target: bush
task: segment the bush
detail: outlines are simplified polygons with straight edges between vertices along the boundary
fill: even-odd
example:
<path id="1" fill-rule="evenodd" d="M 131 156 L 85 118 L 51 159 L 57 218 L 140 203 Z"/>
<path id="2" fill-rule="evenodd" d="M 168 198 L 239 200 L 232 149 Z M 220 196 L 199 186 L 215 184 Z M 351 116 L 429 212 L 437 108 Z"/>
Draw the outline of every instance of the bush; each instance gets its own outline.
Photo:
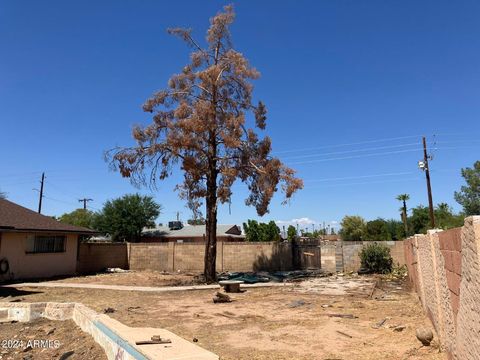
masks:
<path id="1" fill-rule="evenodd" d="M 373 243 L 363 247 L 360 253 L 361 262 L 362 268 L 374 273 L 381 273 L 383 274 L 391 272 L 393 264 L 393 260 L 390 254 L 390 250 L 388 247 L 375 243 Z"/>

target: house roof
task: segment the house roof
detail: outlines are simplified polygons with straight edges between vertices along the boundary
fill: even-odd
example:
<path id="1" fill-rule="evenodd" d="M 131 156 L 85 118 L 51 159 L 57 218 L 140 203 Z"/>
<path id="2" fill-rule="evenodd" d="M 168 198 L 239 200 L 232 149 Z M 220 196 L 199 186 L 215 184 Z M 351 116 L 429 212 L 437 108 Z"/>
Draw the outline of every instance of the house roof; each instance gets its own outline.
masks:
<path id="1" fill-rule="evenodd" d="M 184 237 L 188 238 L 195 237 L 203 237 L 205 234 L 205 225 L 187 225 L 182 228 L 177 230 L 172 230 L 167 226 L 158 226 L 154 228 L 150 228 L 142 230 L 142 235 L 146 236 L 157 237 Z M 241 233 L 241 229 L 236 225 L 223 225 L 219 224 L 221 225 L 217 225 L 217 236 L 245 237 Z"/>
<path id="2" fill-rule="evenodd" d="M 0 231 L 40 231 L 63 232 L 80 233 L 85 234 L 96 233 L 92 230 L 87 228 L 62 223 L 50 217 L 41 214 L 4 199 L 0 199 Z"/>

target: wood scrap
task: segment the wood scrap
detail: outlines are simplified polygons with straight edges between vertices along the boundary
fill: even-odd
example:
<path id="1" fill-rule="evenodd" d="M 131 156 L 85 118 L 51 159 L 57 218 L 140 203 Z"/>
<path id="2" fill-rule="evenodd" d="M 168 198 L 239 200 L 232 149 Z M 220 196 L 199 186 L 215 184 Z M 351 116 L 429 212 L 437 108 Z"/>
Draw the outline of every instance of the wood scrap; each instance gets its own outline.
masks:
<path id="1" fill-rule="evenodd" d="M 327 313 L 324 315 L 331 317 L 346 318 L 350 319 L 354 319 L 358 318 L 358 317 L 352 314 L 341 314 Z"/>
<path id="2" fill-rule="evenodd" d="M 387 318 L 384 318 L 384 319 L 380 321 L 374 325 L 373 324 L 372 328 L 377 329 L 381 328 L 385 323 L 387 320 Z"/>
<path id="3" fill-rule="evenodd" d="M 335 331 L 340 334 L 349 338 L 353 338 L 354 337 L 350 335 L 341 331 L 337 330 Z"/>
<path id="4" fill-rule="evenodd" d="M 166 344 L 171 343 L 171 340 L 163 340 L 159 341 L 147 340 L 145 341 L 138 341 L 134 343 L 137 345 L 149 345 L 162 344 Z"/>
<path id="5" fill-rule="evenodd" d="M 375 281 L 370 293 L 368 298 L 370 298 L 368 299 L 372 298 L 373 295 L 377 286 L 377 281 Z"/>
<path id="6" fill-rule="evenodd" d="M 163 344 L 167 344 L 171 343 L 171 340 L 169 339 L 163 338 L 162 339 L 160 335 L 153 335 L 151 338 L 151 340 L 140 341 L 136 341 L 135 344 L 138 345 L 144 345 Z"/>

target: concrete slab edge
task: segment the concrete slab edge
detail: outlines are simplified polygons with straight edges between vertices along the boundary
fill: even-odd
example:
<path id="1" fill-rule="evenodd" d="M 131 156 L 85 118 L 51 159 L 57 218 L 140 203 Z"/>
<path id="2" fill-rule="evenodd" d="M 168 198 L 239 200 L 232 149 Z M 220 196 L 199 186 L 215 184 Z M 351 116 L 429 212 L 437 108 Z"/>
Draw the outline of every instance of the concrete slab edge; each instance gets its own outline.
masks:
<path id="1" fill-rule="evenodd" d="M 54 303 L 50 302 L 36 303 L 22 303 L 0 302 L 0 322 L 11 321 L 28 322 L 40 318 L 44 318 L 62 321 L 71 319 L 85 332 L 91 335 L 94 339 L 104 350 L 108 359 L 111 360 L 119 359 L 126 360 L 149 360 L 149 358 L 143 354 L 127 341 L 110 328 L 102 319 L 107 319 L 111 322 L 117 323 L 121 326 L 126 327 L 116 320 L 111 318 L 106 315 L 97 313 L 81 303 Z"/>
<path id="2" fill-rule="evenodd" d="M 212 285 L 179 286 L 159 287 L 130 286 L 120 285 L 89 284 L 87 283 L 64 283 L 42 282 L 37 283 L 20 283 L 5 285 L 2 287 L 17 288 L 27 287 L 30 288 L 44 287 L 49 288 L 69 288 L 92 289 L 107 290 L 153 292 L 168 292 L 181 291 L 204 290 L 220 289 L 221 288 L 218 284 Z M 296 283 L 259 283 L 255 284 L 243 284 L 241 288 L 281 287 L 294 287 Z"/>

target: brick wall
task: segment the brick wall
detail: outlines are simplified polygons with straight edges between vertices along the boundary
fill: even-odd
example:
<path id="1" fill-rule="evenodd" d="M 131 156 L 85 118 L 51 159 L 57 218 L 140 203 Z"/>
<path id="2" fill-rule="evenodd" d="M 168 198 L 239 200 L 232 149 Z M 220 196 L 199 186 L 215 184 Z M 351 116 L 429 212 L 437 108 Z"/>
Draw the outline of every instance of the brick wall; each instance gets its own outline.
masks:
<path id="1" fill-rule="evenodd" d="M 109 244 L 80 243 L 79 245 L 77 257 L 77 273 L 90 273 L 102 271 L 106 268 L 112 268 L 117 267 L 125 269 L 128 268 L 127 247 L 125 243 Z"/>
<path id="2" fill-rule="evenodd" d="M 412 282 L 426 312 L 437 332 L 443 347 L 447 352 L 450 359 L 480 359 L 480 216 L 473 216 L 465 219 L 464 227 L 445 231 L 431 230 L 425 235 L 417 235 L 404 241 L 404 254 L 409 272 L 409 278 Z"/>

